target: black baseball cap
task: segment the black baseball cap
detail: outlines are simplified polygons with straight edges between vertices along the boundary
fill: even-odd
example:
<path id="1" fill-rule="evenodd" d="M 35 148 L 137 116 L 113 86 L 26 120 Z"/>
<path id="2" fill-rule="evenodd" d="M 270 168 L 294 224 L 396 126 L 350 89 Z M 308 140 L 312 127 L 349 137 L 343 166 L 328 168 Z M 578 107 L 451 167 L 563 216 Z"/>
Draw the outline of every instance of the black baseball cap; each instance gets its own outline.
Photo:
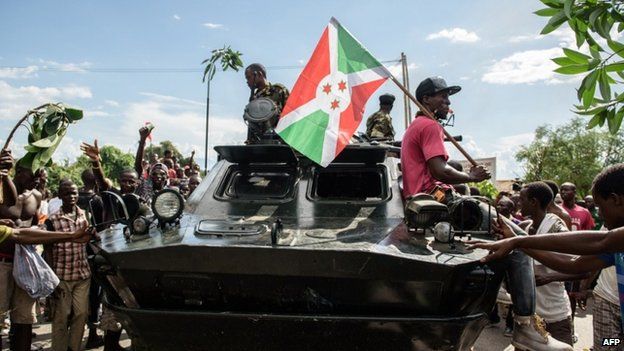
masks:
<path id="1" fill-rule="evenodd" d="M 461 86 L 447 86 L 446 82 L 443 78 L 438 76 L 439 77 L 431 77 L 427 78 L 420 83 L 416 90 L 416 97 L 418 101 L 421 101 L 424 96 L 429 95 L 433 95 L 439 92 L 443 91 L 447 91 L 449 95 L 453 95 L 461 90 Z"/>

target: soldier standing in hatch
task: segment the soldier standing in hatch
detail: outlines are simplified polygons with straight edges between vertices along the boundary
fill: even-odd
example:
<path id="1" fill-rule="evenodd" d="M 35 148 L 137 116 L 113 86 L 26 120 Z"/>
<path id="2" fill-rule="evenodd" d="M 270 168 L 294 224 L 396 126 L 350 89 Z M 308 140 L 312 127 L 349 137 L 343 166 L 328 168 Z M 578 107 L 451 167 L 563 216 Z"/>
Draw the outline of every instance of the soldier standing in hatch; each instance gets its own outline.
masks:
<path id="1" fill-rule="evenodd" d="M 392 110 L 395 97 L 391 94 L 384 94 L 379 97 L 380 103 L 380 110 L 368 117 L 366 124 L 367 127 L 366 134 L 370 139 L 380 139 L 393 141 L 395 133 L 392 124 L 392 119 L 389 112 Z"/>
<path id="2" fill-rule="evenodd" d="M 245 76 L 247 84 L 251 90 L 249 102 L 264 97 L 271 99 L 277 106 L 279 114 L 270 121 L 270 127 L 275 128 L 279 119 L 279 116 L 289 96 L 289 92 L 287 88 L 279 83 L 273 84 L 268 81 L 265 67 L 261 64 L 257 63 L 252 63 L 245 70 Z M 254 130 L 250 127 L 248 131 L 247 143 L 253 143 L 259 140 L 259 137 L 267 130 Z"/>

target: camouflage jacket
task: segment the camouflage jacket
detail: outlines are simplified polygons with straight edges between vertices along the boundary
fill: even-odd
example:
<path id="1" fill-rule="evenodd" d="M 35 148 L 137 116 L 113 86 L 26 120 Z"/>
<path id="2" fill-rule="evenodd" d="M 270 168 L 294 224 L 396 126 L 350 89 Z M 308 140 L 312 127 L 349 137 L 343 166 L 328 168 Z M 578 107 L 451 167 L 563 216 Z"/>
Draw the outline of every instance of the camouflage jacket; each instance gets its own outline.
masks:
<path id="1" fill-rule="evenodd" d="M 263 89 L 257 90 L 251 98 L 250 101 L 263 97 L 267 97 L 275 102 L 280 112 L 284 107 L 289 96 L 289 92 L 287 88 L 280 83 L 274 84 L 268 83 Z"/>
<path id="2" fill-rule="evenodd" d="M 368 117 L 366 124 L 367 128 L 366 131 L 366 135 L 370 138 L 385 139 L 394 140 L 395 133 L 392 124 L 392 119 L 389 113 L 384 112 L 380 110 Z"/>

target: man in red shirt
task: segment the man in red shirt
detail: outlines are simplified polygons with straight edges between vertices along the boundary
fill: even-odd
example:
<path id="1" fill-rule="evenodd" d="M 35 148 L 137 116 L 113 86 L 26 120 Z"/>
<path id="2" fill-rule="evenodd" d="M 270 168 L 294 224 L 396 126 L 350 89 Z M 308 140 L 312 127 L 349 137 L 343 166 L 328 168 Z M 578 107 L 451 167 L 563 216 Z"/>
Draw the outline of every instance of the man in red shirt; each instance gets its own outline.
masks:
<path id="1" fill-rule="evenodd" d="M 438 185 L 444 189 L 450 189 L 449 184 L 458 184 L 470 182 L 478 182 L 490 178 L 490 173 L 481 166 L 474 167 L 467 173 L 459 171 L 448 165 L 448 154 L 444 145 L 444 134 L 443 129 L 438 120 L 445 119 L 449 111 L 450 102 L 448 97 L 462 90 L 459 86 L 447 86 L 445 81 L 440 77 L 430 77 L 421 82 L 416 91 L 417 100 L 433 113 L 437 120 L 433 120 L 420 111 L 405 133 L 403 138 L 401 152 L 401 160 L 403 176 L 403 198 L 419 193 L 431 193 Z"/>
<path id="2" fill-rule="evenodd" d="M 444 146 L 444 131 L 438 120 L 446 119 L 450 104 L 449 96 L 462 90 L 459 86 L 448 86 L 442 77 L 430 77 L 421 82 L 416 91 L 416 98 L 422 105 L 434 114 L 435 120 L 428 117 L 420 110 L 403 137 L 401 152 L 401 164 L 403 179 L 403 198 L 419 193 L 437 193 L 437 189 L 441 189 L 445 198 L 442 202 L 459 195 L 452 193 L 452 187 L 448 184 L 456 184 L 481 181 L 490 178 L 489 172 L 482 166 L 472 167 L 469 173 L 459 171 L 448 165 L 448 154 Z M 514 317 L 515 323 L 512 344 L 518 348 L 534 351 L 559 350 L 571 350 L 570 346 L 553 338 L 543 331 L 539 317 L 535 313 L 535 285 L 532 261 L 522 252 L 518 250 L 510 256 L 507 268 L 509 283 L 509 291 L 514 302 Z"/>
<path id="3" fill-rule="evenodd" d="M 560 188 L 560 192 L 563 200 L 563 207 L 570 216 L 572 221 L 572 226 L 571 231 L 593 230 L 595 225 L 592 215 L 587 209 L 576 204 L 576 188 L 575 184 L 569 182 L 563 183 Z"/>

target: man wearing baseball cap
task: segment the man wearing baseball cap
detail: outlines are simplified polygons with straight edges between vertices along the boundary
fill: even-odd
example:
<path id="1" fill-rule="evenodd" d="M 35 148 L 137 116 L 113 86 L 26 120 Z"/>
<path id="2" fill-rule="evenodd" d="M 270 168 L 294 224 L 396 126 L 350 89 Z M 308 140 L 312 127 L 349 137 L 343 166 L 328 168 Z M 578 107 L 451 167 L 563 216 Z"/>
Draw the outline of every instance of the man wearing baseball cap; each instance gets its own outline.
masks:
<path id="1" fill-rule="evenodd" d="M 489 172 L 482 166 L 472 167 L 468 173 L 457 170 L 447 164 L 449 157 L 444 145 L 444 131 L 439 121 L 447 118 L 450 104 L 449 96 L 458 93 L 462 88 L 458 86 L 448 86 L 442 77 L 431 77 L 422 81 L 416 89 L 416 98 L 427 110 L 433 113 L 435 119 L 429 118 L 423 111 L 419 112 L 404 134 L 401 150 L 401 164 L 403 179 L 403 198 L 420 193 L 433 194 L 440 202 L 446 202 L 459 195 L 453 192 L 451 185 L 472 182 L 478 182 L 490 178 Z M 512 296 L 515 322 L 512 344 L 524 350 L 573 350 L 570 346 L 551 337 L 544 329 L 539 317 L 535 313 L 535 284 L 531 260 L 519 250 L 510 256 L 507 268 L 509 280 L 509 291 Z"/>
<path id="2" fill-rule="evenodd" d="M 437 120 L 446 119 L 450 104 L 449 96 L 461 91 L 460 86 L 448 86 L 442 77 L 431 77 L 422 81 L 416 90 L 417 100 L 426 108 L 434 114 L 436 120 L 429 118 L 421 110 L 406 131 L 402 141 L 401 160 L 403 172 L 403 194 L 404 198 L 419 193 L 430 193 L 439 190 L 443 193 L 451 189 L 451 185 L 472 182 L 478 182 L 490 178 L 489 172 L 481 166 L 474 167 L 467 173 L 459 171 L 447 165 L 448 154 L 444 146 L 444 133 L 442 127 Z"/>

